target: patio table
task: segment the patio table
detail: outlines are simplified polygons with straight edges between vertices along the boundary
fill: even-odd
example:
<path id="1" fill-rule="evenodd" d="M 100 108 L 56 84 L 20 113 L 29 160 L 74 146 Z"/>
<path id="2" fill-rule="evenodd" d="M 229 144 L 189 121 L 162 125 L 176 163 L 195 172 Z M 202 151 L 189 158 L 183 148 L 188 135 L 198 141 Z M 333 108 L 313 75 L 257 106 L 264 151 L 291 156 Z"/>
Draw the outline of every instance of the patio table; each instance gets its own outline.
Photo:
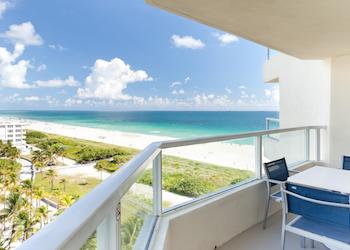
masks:
<path id="1" fill-rule="evenodd" d="M 313 188 L 323 189 L 323 190 L 339 192 L 339 193 L 346 194 L 350 195 L 350 171 L 340 169 L 318 166 L 313 167 L 289 177 L 288 182 L 305 186 Z"/>

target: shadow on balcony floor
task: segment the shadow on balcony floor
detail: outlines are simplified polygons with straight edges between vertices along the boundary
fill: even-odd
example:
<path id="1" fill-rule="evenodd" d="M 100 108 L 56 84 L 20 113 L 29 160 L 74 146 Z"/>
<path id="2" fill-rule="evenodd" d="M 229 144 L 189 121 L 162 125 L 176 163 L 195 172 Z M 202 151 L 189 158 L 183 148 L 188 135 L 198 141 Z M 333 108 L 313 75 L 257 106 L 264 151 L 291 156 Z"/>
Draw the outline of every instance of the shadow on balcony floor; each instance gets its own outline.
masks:
<path id="1" fill-rule="evenodd" d="M 228 242 L 222 246 L 217 249 L 222 250 L 280 250 L 281 240 L 281 213 L 277 213 L 277 214 L 269 218 L 267 228 L 263 231 L 261 224 L 255 226 L 242 233 Z M 293 234 L 287 233 L 286 240 L 286 250 L 300 250 L 311 249 L 310 242 L 306 239 L 306 248 L 301 248 L 301 238 Z M 319 249 L 324 250 L 329 249 L 318 243 L 315 243 L 315 249 Z"/>

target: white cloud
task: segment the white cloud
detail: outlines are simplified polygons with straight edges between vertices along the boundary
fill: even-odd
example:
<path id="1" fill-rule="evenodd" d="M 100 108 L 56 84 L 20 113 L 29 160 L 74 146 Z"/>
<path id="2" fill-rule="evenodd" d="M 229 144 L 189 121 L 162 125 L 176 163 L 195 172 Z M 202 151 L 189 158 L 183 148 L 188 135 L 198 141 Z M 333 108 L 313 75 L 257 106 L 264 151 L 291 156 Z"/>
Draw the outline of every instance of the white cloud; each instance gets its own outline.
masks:
<path id="1" fill-rule="evenodd" d="M 177 81 L 173 82 L 172 82 L 170 86 L 172 88 L 176 86 L 178 86 L 182 84 L 181 82 Z"/>
<path id="2" fill-rule="evenodd" d="M 36 33 L 33 25 L 29 22 L 27 22 L 17 25 L 10 25 L 8 30 L 0 35 L 0 36 L 5 38 L 9 40 L 14 44 L 14 49 L 12 53 L 6 47 L 0 47 L 0 87 L 19 88 L 28 88 L 33 87 L 26 82 L 26 76 L 29 68 L 31 68 L 30 62 L 27 60 L 17 60 L 22 55 L 24 51 L 26 46 L 33 45 L 41 45 L 43 41 L 39 34 Z"/>
<path id="3" fill-rule="evenodd" d="M 0 0 L 0 18 L 2 18 L 4 13 L 12 6 L 12 2 L 10 1 L 4 0 Z"/>
<path id="4" fill-rule="evenodd" d="M 83 103 L 83 101 L 81 99 L 69 98 L 65 101 L 65 106 L 70 106 L 79 105 Z"/>
<path id="5" fill-rule="evenodd" d="M 246 92 L 247 91 L 242 90 L 240 93 L 240 98 L 244 98 L 243 99 L 250 97 L 249 96 Z"/>
<path id="6" fill-rule="evenodd" d="M 28 96 L 24 97 L 24 100 L 27 101 L 39 101 L 40 99 L 40 97 L 36 96 Z"/>
<path id="7" fill-rule="evenodd" d="M 216 33 L 214 33 L 214 36 L 220 41 L 221 45 L 225 45 L 235 42 L 237 42 L 239 39 L 235 36 L 231 34 L 227 33 L 222 34 Z"/>
<path id="8" fill-rule="evenodd" d="M 122 60 L 118 58 L 115 58 L 110 61 L 107 61 L 100 59 L 97 60 L 91 70 L 90 76 L 86 77 L 85 84 L 84 88 L 79 88 L 77 93 L 79 97 L 84 98 L 110 99 L 119 100 L 129 100 L 134 98 L 122 92 L 127 88 L 128 84 L 138 82 L 144 81 L 148 81 L 152 80 L 145 71 L 141 70 L 133 71 L 130 66 Z"/>
<path id="9" fill-rule="evenodd" d="M 265 96 L 268 100 L 270 102 L 273 104 L 278 104 L 279 102 L 279 89 L 278 87 L 274 87 L 270 89 L 265 89 L 264 92 L 265 92 Z"/>
<path id="10" fill-rule="evenodd" d="M 35 86 L 40 87 L 53 88 L 66 87 L 64 86 L 71 87 L 75 87 L 79 86 L 79 82 L 73 77 L 75 76 L 69 76 L 65 79 L 63 79 L 57 78 L 45 81 L 40 80 L 36 81 L 35 82 Z"/>
<path id="11" fill-rule="evenodd" d="M 235 102 L 226 95 L 220 95 L 208 94 L 210 95 L 202 94 L 198 94 L 200 95 L 196 95 L 193 99 L 194 101 L 194 105 L 195 105 L 199 107 L 221 107 L 228 108 L 233 107 L 234 103 Z"/>
<path id="12" fill-rule="evenodd" d="M 205 47 L 205 45 L 200 39 L 196 39 L 191 36 L 186 36 L 172 35 L 171 40 L 172 38 L 172 43 L 173 43 L 175 47 L 179 48 L 198 49 Z"/>
<path id="13" fill-rule="evenodd" d="M 187 84 L 190 79 L 190 78 L 188 75 L 184 80 L 183 82 L 179 81 L 175 81 L 171 83 L 170 88 L 174 88 L 181 85 L 186 84 Z"/>
<path id="14" fill-rule="evenodd" d="M 37 70 L 37 72 L 45 71 L 47 69 L 47 65 L 46 64 L 42 64 L 38 66 L 36 70 Z"/>
<path id="15" fill-rule="evenodd" d="M 226 87 L 225 90 L 228 94 L 232 94 L 232 90 L 230 88 Z"/>
<path id="16" fill-rule="evenodd" d="M 184 89 L 175 90 L 175 88 L 172 92 L 173 95 L 181 95 L 185 94 L 185 93 Z"/>
<path id="17" fill-rule="evenodd" d="M 35 29 L 31 22 L 25 22 L 21 24 L 16 24 L 10 25 L 8 30 L 0 35 L 3 37 L 17 44 L 17 43 L 25 45 L 31 45 L 35 46 L 43 44 L 43 40 L 40 35 L 36 33 Z"/>
<path id="18" fill-rule="evenodd" d="M 61 51 L 67 50 L 68 49 L 59 44 L 49 44 L 48 47 L 52 49 L 55 49 Z"/>
<path id="19" fill-rule="evenodd" d="M 240 85 L 239 88 L 240 89 L 246 89 L 248 88 L 244 85 Z"/>
<path id="20" fill-rule="evenodd" d="M 13 52 L 12 53 L 5 48 L 0 46 L 0 87 L 19 88 L 30 88 L 31 86 L 26 83 L 26 76 L 28 69 L 30 65 L 29 61 L 25 60 L 21 60 L 17 61 L 18 57 L 20 57 L 24 50 L 24 45 L 20 44 L 16 44 Z"/>

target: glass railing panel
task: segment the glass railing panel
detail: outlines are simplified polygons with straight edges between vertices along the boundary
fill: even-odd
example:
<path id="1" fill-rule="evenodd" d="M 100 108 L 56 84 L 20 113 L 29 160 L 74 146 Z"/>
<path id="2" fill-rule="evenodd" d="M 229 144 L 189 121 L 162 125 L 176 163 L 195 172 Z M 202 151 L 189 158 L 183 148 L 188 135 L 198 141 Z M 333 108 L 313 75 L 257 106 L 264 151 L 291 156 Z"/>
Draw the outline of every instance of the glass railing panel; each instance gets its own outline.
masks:
<path id="1" fill-rule="evenodd" d="M 167 208 L 190 201 L 201 196 L 207 195 L 244 182 L 256 178 L 255 159 L 255 137 L 244 139 L 210 143 L 171 148 L 163 150 L 162 168 L 162 188 L 163 206 Z"/>
<path id="2" fill-rule="evenodd" d="M 291 165 L 299 163 L 304 161 L 308 158 L 307 154 L 306 145 L 306 136 L 307 134 L 305 130 L 299 131 L 293 131 L 289 132 L 270 135 L 264 135 L 262 138 L 262 147 L 263 154 L 262 161 L 265 162 L 273 161 L 274 160 L 285 157 L 287 164 Z"/>
<path id="3" fill-rule="evenodd" d="M 95 250 L 97 249 L 97 245 L 96 230 L 89 238 L 86 242 L 80 249 L 81 250 Z"/>
<path id="4" fill-rule="evenodd" d="M 317 130 L 315 129 L 310 129 L 309 136 L 310 136 L 309 149 L 309 160 L 312 161 L 316 161 L 317 159 Z"/>
<path id="5" fill-rule="evenodd" d="M 153 216 L 153 186 L 152 188 L 153 177 L 152 164 L 150 164 L 141 176 L 137 181 L 124 196 L 121 201 L 121 249 L 126 250 L 137 249 L 136 245 L 144 244 L 137 239 L 142 235 L 142 237 L 147 238 L 144 234 L 151 233 L 150 226 L 151 221 Z M 146 182 L 141 180 L 148 180 Z"/>

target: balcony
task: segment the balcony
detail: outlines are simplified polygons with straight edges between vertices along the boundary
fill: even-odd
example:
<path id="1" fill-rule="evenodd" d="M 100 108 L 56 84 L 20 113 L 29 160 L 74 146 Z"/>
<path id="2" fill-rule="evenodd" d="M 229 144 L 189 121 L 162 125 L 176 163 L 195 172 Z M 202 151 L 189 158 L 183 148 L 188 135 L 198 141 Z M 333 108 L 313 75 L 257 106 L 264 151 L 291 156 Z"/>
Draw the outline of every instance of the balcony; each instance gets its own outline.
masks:
<path id="1" fill-rule="evenodd" d="M 286 157 L 289 168 L 306 168 L 315 164 L 322 164 L 322 155 L 324 144 L 324 133 L 327 127 L 321 126 L 302 127 L 270 130 L 202 138 L 157 142 L 151 144 L 124 166 L 69 208 L 54 221 L 39 231 L 22 245 L 19 249 L 156 249 L 254 249 L 251 244 L 260 244 L 268 249 L 278 249 L 280 245 L 279 215 L 274 215 L 269 222 L 269 228 L 262 232 L 259 224 L 262 220 L 266 194 L 266 186 L 262 179 L 264 175 L 262 163 L 280 157 Z M 194 192 L 186 196 L 178 196 L 170 191 L 183 188 L 176 182 L 169 186 L 164 185 L 167 174 L 164 168 L 171 156 L 176 155 L 180 147 L 202 150 L 208 150 L 208 157 L 202 160 L 214 164 L 215 159 L 221 159 L 225 173 L 233 170 L 228 167 L 237 163 L 242 155 L 231 143 L 238 144 L 249 149 L 244 157 L 250 159 L 239 169 L 246 174 L 240 179 L 231 182 L 220 188 L 213 188 L 208 193 Z M 140 178 L 148 178 L 151 186 L 141 186 L 144 194 L 147 190 L 148 196 L 140 199 L 140 186 L 136 181 Z M 297 238 L 290 237 L 287 242 L 292 250 L 300 245 Z M 201 174 L 196 170 L 200 167 L 195 164 L 190 166 L 189 173 Z M 271 207 L 271 216 L 280 210 L 280 206 Z M 208 164 L 204 165 L 209 172 L 213 166 Z M 255 237 L 255 243 L 249 240 L 251 236 Z M 183 161 L 172 162 L 175 166 Z M 182 155 L 183 159 L 191 156 Z"/>

